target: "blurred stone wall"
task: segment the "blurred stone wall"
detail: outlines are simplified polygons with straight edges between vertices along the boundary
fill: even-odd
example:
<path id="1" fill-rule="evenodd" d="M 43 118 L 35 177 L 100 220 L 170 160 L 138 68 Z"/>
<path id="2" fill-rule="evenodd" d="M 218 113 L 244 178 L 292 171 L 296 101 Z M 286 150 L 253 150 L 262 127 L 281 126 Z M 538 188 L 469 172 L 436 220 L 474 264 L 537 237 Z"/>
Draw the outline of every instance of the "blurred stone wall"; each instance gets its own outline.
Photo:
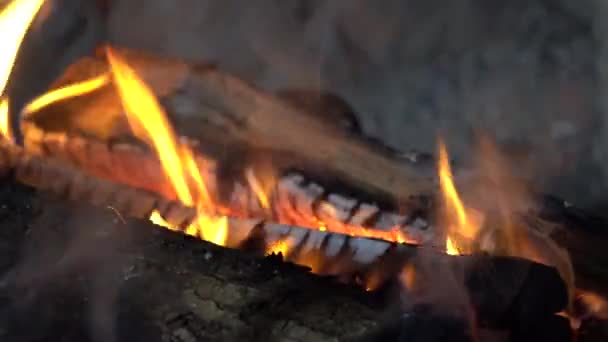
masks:
<path id="1" fill-rule="evenodd" d="M 211 61 L 269 91 L 292 86 L 328 89 L 341 95 L 355 107 L 365 131 L 397 148 L 433 151 L 438 133 L 445 137 L 453 156 L 458 159 L 470 158 L 475 143 L 474 132 L 481 131 L 491 134 L 519 159 L 517 166 L 521 172 L 531 175 L 550 192 L 561 195 L 578 204 L 589 207 L 602 205 L 608 197 L 604 195 L 608 181 L 608 155 L 603 152 L 607 134 L 601 108 L 597 104 L 598 72 L 597 24 L 594 32 L 592 0 L 576 2 L 540 0 L 239 0 L 114 0 L 110 21 L 110 37 L 114 43 L 196 61 Z"/>

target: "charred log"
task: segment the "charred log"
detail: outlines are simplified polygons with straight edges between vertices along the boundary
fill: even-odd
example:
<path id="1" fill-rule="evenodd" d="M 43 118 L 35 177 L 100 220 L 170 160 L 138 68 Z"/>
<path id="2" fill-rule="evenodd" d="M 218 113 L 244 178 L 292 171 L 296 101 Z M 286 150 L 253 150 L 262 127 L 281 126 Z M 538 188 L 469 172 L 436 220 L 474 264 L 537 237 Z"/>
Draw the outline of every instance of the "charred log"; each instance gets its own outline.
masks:
<path id="1" fill-rule="evenodd" d="M 116 233 L 120 245 L 111 255 L 120 254 L 127 262 L 118 269 L 106 270 L 102 277 L 119 277 L 121 300 L 118 311 L 129 324 L 126 330 L 147 326 L 151 331 L 128 331 L 129 336 L 151 336 L 152 340 L 175 341 L 216 340 L 332 341 L 357 339 L 380 328 L 386 309 L 382 302 L 389 300 L 394 303 L 394 296 L 379 301 L 377 293 L 366 292 L 356 286 L 339 284 L 334 278 L 320 277 L 310 273 L 304 268 L 285 263 L 276 257 L 258 258 L 242 251 L 226 249 L 155 227 L 149 223 L 124 217 L 117 219 L 116 211 L 94 208 L 82 203 L 42 196 L 33 213 L 29 240 L 36 246 L 62 245 L 67 249 L 71 234 L 82 234 L 86 225 L 92 240 L 79 242 L 97 246 L 94 252 L 61 253 L 55 256 L 46 256 L 44 263 L 17 269 L 0 290 L 3 297 L 23 301 L 22 290 L 36 292 L 36 308 L 24 309 L 29 304 L 21 302 L 21 319 L 31 321 L 30 309 L 38 313 L 36 323 L 57 316 L 58 310 L 65 311 L 65 304 L 43 304 L 51 298 L 61 298 L 67 292 L 78 295 L 80 282 L 73 279 L 100 275 L 100 265 L 108 265 L 107 255 L 98 253 L 107 242 L 100 241 Z M 479 272 L 492 271 L 488 276 L 493 284 L 506 283 L 505 287 L 497 289 L 490 284 L 477 283 L 470 290 L 481 292 L 490 291 L 474 304 L 485 312 L 538 313 L 510 321 L 543 322 L 565 303 L 565 289 L 556 271 L 524 260 L 496 258 L 487 256 L 453 257 L 442 255 L 436 259 L 459 273 L 463 272 L 469 283 L 479 281 Z M 438 331 L 470 332 L 470 321 L 454 320 L 422 310 L 411 309 L 419 324 L 399 323 L 395 329 L 417 337 L 433 336 Z M 554 302 L 548 305 L 544 302 L 528 301 L 516 294 L 527 292 Z M 8 336 L 22 334 L 23 326 L 3 327 Z M 514 278 L 514 270 L 521 277 L 521 287 L 515 288 L 505 280 Z M 498 326 L 504 322 L 492 322 L 493 314 L 481 323 Z M 35 311 L 42 306 L 52 305 L 47 314 Z M 22 200 L 21 205 L 31 208 L 30 202 Z M 547 290 L 548 285 L 556 287 L 557 292 Z M 511 292 L 510 299 L 504 301 L 506 292 Z M 435 285 L 428 283 L 419 285 L 427 288 Z M 428 329 L 431 323 L 436 324 L 434 331 Z"/>

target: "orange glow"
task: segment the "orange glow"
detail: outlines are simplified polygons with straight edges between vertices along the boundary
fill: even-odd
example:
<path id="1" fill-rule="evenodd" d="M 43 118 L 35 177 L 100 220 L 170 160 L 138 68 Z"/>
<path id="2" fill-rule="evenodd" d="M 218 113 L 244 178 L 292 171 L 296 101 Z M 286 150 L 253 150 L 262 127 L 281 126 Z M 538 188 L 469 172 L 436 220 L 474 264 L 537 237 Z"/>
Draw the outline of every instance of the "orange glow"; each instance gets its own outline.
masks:
<path id="1" fill-rule="evenodd" d="M 471 241 L 475 238 L 479 230 L 479 225 L 473 223 L 469 218 L 466 210 L 455 186 L 446 147 L 442 140 L 439 140 L 438 167 L 438 174 L 440 182 L 441 192 L 443 196 L 444 204 L 446 211 L 446 216 L 448 227 L 448 236 L 446 239 L 446 253 L 452 255 L 460 254 L 460 250 L 455 238 L 457 236 L 465 239 Z"/>
<path id="2" fill-rule="evenodd" d="M 26 106 L 24 110 L 24 116 L 30 115 L 51 104 L 60 101 L 70 98 L 86 94 L 96 90 L 108 84 L 110 80 L 109 74 L 104 74 L 97 77 L 81 82 L 63 87 L 49 92 L 35 99 Z"/>
<path id="3" fill-rule="evenodd" d="M 155 210 L 156 211 L 153 211 L 150 217 L 150 221 L 157 225 L 162 226 L 169 229 L 170 230 L 176 231 L 180 231 L 180 229 L 170 224 L 161 216 L 159 212 Z"/>
<path id="4" fill-rule="evenodd" d="M 266 249 L 266 255 L 271 255 L 273 254 L 278 255 L 280 252 L 285 260 L 288 258 L 291 247 L 291 244 L 289 239 L 282 239 L 270 244 Z"/>
<path id="5" fill-rule="evenodd" d="M 606 320 L 608 319 L 608 301 L 601 296 L 595 293 L 587 291 L 580 291 L 577 296 L 580 302 L 582 302 L 589 314 L 599 319 Z"/>
<path id="6" fill-rule="evenodd" d="M 402 271 L 400 275 L 400 280 L 403 286 L 410 291 L 413 291 L 414 289 L 416 277 L 416 272 L 415 267 L 413 264 L 407 263 L 409 264 L 406 264 Z"/>
<path id="7" fill-rule="evenodd" d="M 24 37 L 28 29 L 45 0 L 15 0 L 7 5 L 0 14 L 0 40 L 2 43 L 2 49 L 0 53 L 0 95 L 3 94 L 20 47 Z"/>
<path id="8" fill-rule="evenodd" d="M 185 234 L 197 237 L 219 245 L 226 245 L 228 230 L 228 222 L 226 216 L 217 216 L 213 211 L 215 207 L 211 202 L 208 191 L 192 152 L 188 147 L 179 144 L 165 112 L 151 90 L 117 53 L 108 47 L 106 51 L 116 86 L 131 128 L 137 137 L 152 145 L 156 151 L 164 171 L 173 187 L 179 200 L 185 205 L 197 208 L 197 216 L 191 224 L 184 230 Z M 155 212 L 150 218 L 156 223 L 173 230 L 177 230 Z"/>

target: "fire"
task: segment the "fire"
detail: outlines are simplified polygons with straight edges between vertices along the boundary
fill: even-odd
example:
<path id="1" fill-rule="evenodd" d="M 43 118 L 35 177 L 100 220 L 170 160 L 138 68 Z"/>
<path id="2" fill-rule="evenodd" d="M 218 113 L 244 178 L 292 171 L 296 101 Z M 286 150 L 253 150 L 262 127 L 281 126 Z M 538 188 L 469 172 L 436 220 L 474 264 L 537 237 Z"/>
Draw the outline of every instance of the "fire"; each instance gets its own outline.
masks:
<path id="1" fill-rule="evenodd" d="M 33 20 L 43 4 L 44 0 L 14 0 L 0 13 L 0 38 L 2 42 L 2 53 L 0 53 L 0 95 L 4 92 L 7 83 L 20 47 L 26 33 Z"/>
<path id="2" fill-rule="evenodd" d="M 448 236 L 446 239 L 446 253 L 452 255 L 456 255 L 460 254 L 460 249 L 458 245 L 458 237 L 471 242 L 476 236 L 479 230 L 479 225 L 470 218 L 457 190 L 454 183 L 447 150 L 443 141 L 439 140 L 438 167 L 438 174 L 446 212 L 448 227 Z"/>
<path id="3" fill-rule="evenodd" d="M 446 240 L 446 253 L 449 255 L 458 255 L 460 254 L 458 250 L 454 245 L 451 238 L 448 236 Z"/>
<path id="4" fill-rule="evenodd" d="M 92 92 L 108 84 L 110 80 L 110 74 L 105 73 L 89 80 L 69 85 L 55 90 L 53 90 L 48 92 L 30 102 L 24 109 L 24 115 L 29 115 L 36 112 L 45 107 L 53 103 Z"/>
<path id="5" fill-rule="evenodd" d="M 6 138 L 10 138 L 9 126 L 8 121 L 9 99 L 4 97 L 4 92 L 14 65 L 21 44 L 28 29 L 45 0 L 15 0 L 8 4 L 0 13 L 0 39 L 2 42 L 2 50 L 0 53 L 0 133 Z"/>
<path id="6" fill-rule="evenodd" d="M 164 110 L 150 89 L 117 53 L 108 47 L 106 51 L 116 86 L 131 128 L 136 136 L 152 145 L 157 153 L 164 171 L 178 198 L 184 205 L 197 208 L 199 216 L 183 231 L 188 235 L 197 237 L 219 245 L 225 245 L 227 238 L 228 222 L 226 216 L 216 216 L 214 212 L 215 207 L 211 201 L 208 191 L 197 164 L 192 151 L 187 147 L 178 143 L 176 136 Z M 178 230 L 163 219 L 156 211 L 150 218 L 156 223 L 173 230 Z"/>
<path id="7" fill-rule="evenodd" d="M 9 124 L 9 104 L 7 99 L 0 99 L 0 134 L 4 137 L 10 139 L 11 137 L 9 130 L 10 125 Z"/>
<path id="8" fill-rule="evenodd" d="M 291 244 L 289 239 L 282 239 L 270 244 L 266 249 L 266 255 L 270 255 L 274 254 L 277 255 L 280 253 L 286 260 L 289 256 L 289 253 L 292 248 Z"/>
<path id="9" fill-rule="evenodd" d="M 263 189 L 254 172 L 252 168 L 247 168 L 245 175 L 249 185 L 256 195 L 260 203 L 264 209 L 270 209 L 270 202 L 267 195 Z"/>

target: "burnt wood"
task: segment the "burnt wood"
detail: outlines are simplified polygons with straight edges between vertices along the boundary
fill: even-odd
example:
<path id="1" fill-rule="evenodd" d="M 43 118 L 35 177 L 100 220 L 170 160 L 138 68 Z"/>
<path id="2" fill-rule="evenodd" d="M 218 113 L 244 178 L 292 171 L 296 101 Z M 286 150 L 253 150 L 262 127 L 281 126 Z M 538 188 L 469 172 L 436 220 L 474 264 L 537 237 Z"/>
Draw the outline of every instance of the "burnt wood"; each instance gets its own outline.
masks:
<path id="1" fill-rule="evenodd" d="M 315 222 L 293 221 L 294 215 L 268 216 L 256 203 L 246 185 L 239 188 L 247 194 L 237 197 L 239 187 L 234 182 L 235 177 L 242 177 L 243 166 L 255 165 L 257 175 L 269 173 L 277 180 L 289 169 L 300 169 L 305 180 L 289 195 L 300 199 L 294 214 L 299 218 L 306 212 L 313 212 L 314 221 L 320 219 L 318 211 L 332 194 L 332 189 L 310 185 L 332 184 L 325 179 L 340 179 L 358 189 L 340 197 L 354 200 L 357 214 L 362 213 L 366 203 L 358 200 L 366 194 L 371 198 L 383 198 L 382 193 L 394 199 L 417 198 L 405 214 L 393 216 L 385 211 L 372 212 L 364 224 L 383 226 L 379 222 L 395 222 L 411 236 L 418 236 L 409 242 L 439 244 L 445 242 L 441 232 L 426 224 L 421 230 L 413 224 L 418 216 L 427 219 L 433 214 L 431 206 L 420 209 L 421 198 L 432 198 L 435 191 L 435 169 L 432 159 L 400 154 L 379 147 L 368 139 L 328 122 L 322 115 L 309 113 L 317 104 L 301 104 L 305 110 L 293 107 L 305 91 L 284 91 L 280 97 L 265 93 L 211 66 L 190 65 L 180 61 L 156 58 L 131 51 L 123 51 L 129 62 L 153 89 L 167 109 L 169 115 L 178 132 L 189 139 L 207 165 L 212 165 L 215 181 L 207 177 L 216 188 L 218 197 L 231 209 L 244 208 L 243 216 L 268 218 L 281 222 L 316 227 Z M 129 132 L 117 95 L 110 85 L 94 93 L 57 103 L 32 116 L 30 151 L 72 162 L 89 174 L 159 193 L 169 199 L 175 199 L 175 194 L 164 178 L 157 161 Z M 608 262 L 601 248 L 608 240 L 608 233 L 602 227 L 604 220 L 597 220 L 562 201 L 539 196 L 540 206 L 513 214 L 523 230 L 533 232 L 538 243 L 555 240 L 558 247 L 566 250 L 573 260 L 578 286 L 602 292 L 606 289 Z M 106 72 L 108 67 L 103 60 L 86 59 L 70 67 L 68 71 L 55 85 L 59 86 Z M 549 250 L 548 260 L 559 261 L 558 267 L 569 283 L 574 283 L 571 269 L 553 246 Z M 242 164 L 236 173 L 224 172 L 235 159 Z M 349 112 L 345 106 L 335 105 L 339 112 Z M 318 150 L 316 143 L 325 147 Z M 339 226 L 344 222 L 334 220 Z"/>
<path id="2" fill-rule="evenodd" d="M 65 200 L 17 187 L 19 197 L 7 190 L 5 184 L 3 194 L 18 202 L 10 203 L 12 216 L 24 212 L 29 221 L 25 224 L 29 229 L 24 257 L 0 288 L 2 297 L 20 306 L 19 315 L 12 317 L 15 321 L 36 319 L 34 326 L 67 315 L 68 321 L 58 326 L 71 330 L 82 319 L 75 316 L 87 305 L 84 296 L 95 299 L 100 286 L 115 288 L 120 299 L 115 307 L 117 319 L 126 320 L 121 333 L 132 339 L 147 335 L 150 341 L 178 341 L 201 340 L 224 341 L 238 339 L 268 341 L 345 341 L 357 339 L 380 328 L 387 312 L 383 301 L 396 302 L 397 296 L 379 300 L 378 295 L 347 284 L 340 284 L 337 279 L 314 275 L 304 268 L 285 263 L 275 257 L 260 258 L 242 251 L 223 248 L 156 227 L 148 222 L 117 216 L 117 211 Z M 487 312 L 511 312 L 510 320 L 532 324 L 546 321 L 553 311 L 565 303 L 565 289 L 555 270 L 525 260 L 485 256 L 467 257 L 452 257 L 441 255 L 443 262 L 457 272 L 464 271 L 468 283 L 482 281 L 471 288 L 478 292 L 490 291 L 474 304 Z M 396 329 L 418 338 L 437 336 L 438 331 L 468 332 L 468 323 L 447 318 L 433 310 L 428 311 L 416 309 L 421 307 L 434 308 L 434 302 L 401 312 L 413 315 L 419 324 L 400 322 Z M 518 293 L 533 293 L 553 303 L 519 300 Z M 24 326 L 10 324 L 2 327 L 9 336 L 23 334 Z M 528 273 L 517 287 L 505 280 L 514 278 L 514 271 Z M 501 325 L 505 322 L 492 322 L 496 316 L 489 313 L 483 324 Z M 42 261 L 36 255 L 47 248 Z M 499 290 L 491 284 L 507 283 Z M 488 272 L 487 278 L 479 277 L 479 272 Z M 518 319 L 513 316 L 519 313 L 529 313 Z M 421 285 L 427 288 L 437 285 L 429 283 Z M 45 330 L 53 330 L 54 324 L 49 324 Z M 36 334 L 44 333 L 45 329 L 39 329 Z M 428 329 L 434 323 L 437 330 Z M 511 298 L 505 301 L 505 292 Z M 145 326 L 147 331 L 137 331 Z"/>

